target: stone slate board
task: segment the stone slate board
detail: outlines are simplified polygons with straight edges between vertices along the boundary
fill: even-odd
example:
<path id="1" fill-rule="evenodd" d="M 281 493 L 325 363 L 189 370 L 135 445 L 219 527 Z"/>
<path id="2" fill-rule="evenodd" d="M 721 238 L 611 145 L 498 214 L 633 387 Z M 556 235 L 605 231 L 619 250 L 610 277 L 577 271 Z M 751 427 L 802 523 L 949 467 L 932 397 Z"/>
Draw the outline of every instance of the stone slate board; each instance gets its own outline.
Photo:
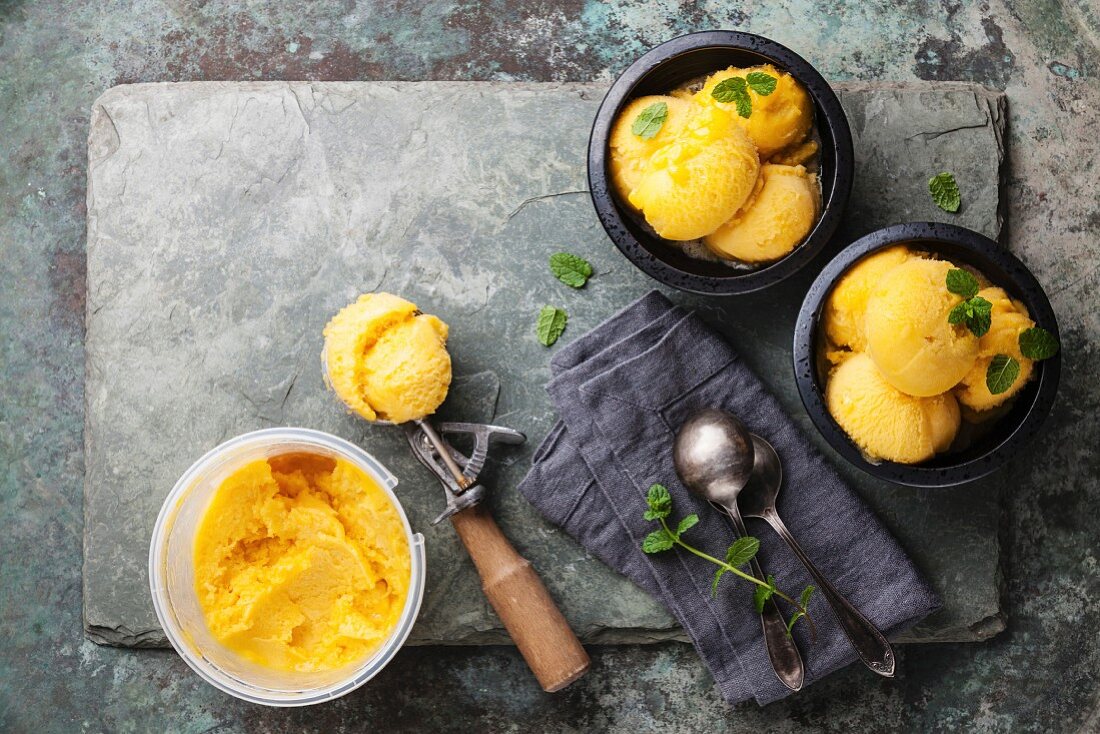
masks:
<path id="1" fill-rule="evenodd" d="M 166 645 L 149 601 L 146 567 L 150 532 L 163 498 L 191 461 L 226 438 L 264 426 L 297 425 L 328 431 L 359 443 L 393 469 L 413 525 L 427 537 L 429 575 L 425 601 L 412 637 L 413 643 L 490 644 L 508 642 L 451 527 L 428 524 L 442 506 L 441 489 L 407 452 L 400 430 L 369 426 L 343 412 L 323 387 L 320 369 L 321 330 L 328 317 L 361 292 L 381 289 L 401 294 L 448 321 L 457 380 L 441 416 L 507 424 L 529 435 L 525 447 L 499 451 L 485 474 L 497 519 L 522 553 L 532 560 L 583 640 L 612 643 L 684 639 L 671 618 L 649 598 L 540 518 L 514 488 L 554 418 L 544 391 L 550 352 L 535 340 L 534 317 L 542 304 L 558 304 L 570 312 L 567 342 L 656 285 L 619 255 L 600 228 L 586 193 L 585 155 L 589 125 L 605 88 L 597 84 L 423 83 L 270 83 L 129 84 L 109 90 L 94 104 L 89 139 L 84 616 L 87 635 L 98 643 L 133 646 Z M 857 176 L 846 223 L 833 248 L 803 276 L 761 294 L 726 301 L 669 293 L 675 301 L 696 307 L 732 341 L 826 454 L 796 395 L 790 364 L 790 337 L 801 296 L 826 257 L 852 238 L 887 223 L 918 219 L 952 221 L 996 237 L 1000 230 L 999 182 L 1005 98 L 969 84 L 837 85 L 856 142 Z M 905 642 L 982 640 L 1005 627 L 999 603 L 998 493 L 994 482 L 938 493 L 895 487 L 864 476 L 835 461 L 891 527 L 945 598 L 945 609 L 902 638 Z M 545 259 L 562 248 L 590 258 L 597 274 L 585 289 L 573 292 L 549 276 Z M 925 192 L 929 176 L 952 169 L 964 194 L 959 215 L 938 211 Z"/>

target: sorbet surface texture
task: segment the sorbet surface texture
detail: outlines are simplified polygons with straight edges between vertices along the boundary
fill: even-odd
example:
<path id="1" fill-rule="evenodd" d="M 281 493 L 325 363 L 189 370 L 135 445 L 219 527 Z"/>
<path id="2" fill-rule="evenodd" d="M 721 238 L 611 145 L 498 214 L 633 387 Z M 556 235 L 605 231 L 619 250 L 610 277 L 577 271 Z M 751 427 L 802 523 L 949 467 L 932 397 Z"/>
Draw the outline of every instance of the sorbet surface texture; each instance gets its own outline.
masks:
<path id="1" fill-rule="evenodd" d="M 1022 354 L 1019 344 L 1019 334 L 1035 325 L 1023 303 L 1010 298 L 1002 288 L 990 287 L 979 291 L 978 295 L 991 302 L 992 308 L 990 329 L 978 340 L 978 356 L 972 368 L 954 391 L 960 403 L 974 411 L 986 411 L 1000 406 L 1013 397 L 1028 383 L 1033 372 L 1034 362 Z M 1016 359 L 1020 366 L 1019 376 L 1006 391 L 995 395 L 991 393 L 987 385 L 986 374 L 991 361 L 998 354 L 1004 354 Z"/>
<path id="2" fill-rule="evenodd" d="M 738 213 L 713 233 L 704 238 L 705 244 L 719 255 L 753 263 L 773 261 L 790 253 L 810 232 L 817 218 L 820 205 L 820 187 L 816 177 L 800 165 L 795 166 L 767 164 L 762 167 L 755 192 Z"/>
<path id="3" fill-rule="evenodd" d="M 869 297 L 864 322 L 867 339 L 867 352 L 888 382 L 901 391 L 917 397 L 929 397 L 950 390 L 972 369 L 978 354 L 978 340 L 965 325 L 948 323 L 949 312 L 963 299 L 946 288 L 946 273 L 954 267 L 951 263 L 940 260 L 913 258 L 889 270 L 873 288 Z"/>
<path id="4" fill-rule="evenodd" d="M 324 357 L 328 382 L 341 400 L 352 410 L 368 420 L 386 420 L 399 423 L 423 418 L 435 412 L 446 397 L 452 377 L 451 360 L 446 348 L 448 329 L 446 324 L 434 316 L 420 313 L 414 303 L 387 293 L 368 293 L 340 311 L 324 329 L 325 342 Z"/>
<path id="5" fill-rule="evenodd" d="M 869 356 L 861 352 L 847 358 L 834 371 L 826 387 L 826 400 L 829 411 L 836 421 L 870 459 L 883 459 L 903 463 L 916 463 L 929 459 L 937 452 L 946 450 L 952 443 L 960 424 L 960 411 L 955 397 L 949 393 L 928 397 L 914 397 L 898 390 L 885 380 Z"/>
<path id="6" fill-rule="evenodd" d="M 711 75 L 695 97 L 699 103 L 712 105 L 728 110 L 739 125 L 744 128 L 756 145 L 762 158 L 767 159 L 789 146 L 799 143 L 808 135 L 814 119 L 812 102 L 807 92 L 792 75 L 778 70 L 770 64 L 745 68 L 729 68 Z M 764 73 L 776 79 L 776 87 L 771 94 L 761 95 L 750 87 L 747 91 L 752 103 L 752 114 L 746 118 L 738 115 L 735 103 L 716 101 L 711 93 L 717 85 L 732 77 L 744 78 L 753 72 Z"/>
<path id="7" fill-rule="evenodd" d="M 246 464 L 225 479 L 213 497 L 196 532 L 194 549 L 195 589 L 210 632 L 222 644 L 248 660 L 271 669 L 304 672 L 333 670 L 364 660 L 385 641 L 398 622 L 408 594 L 411 570 L 410 552 L 402 519 L 387 495 L 368 474 L 349 462 L 296 452 Z"/>

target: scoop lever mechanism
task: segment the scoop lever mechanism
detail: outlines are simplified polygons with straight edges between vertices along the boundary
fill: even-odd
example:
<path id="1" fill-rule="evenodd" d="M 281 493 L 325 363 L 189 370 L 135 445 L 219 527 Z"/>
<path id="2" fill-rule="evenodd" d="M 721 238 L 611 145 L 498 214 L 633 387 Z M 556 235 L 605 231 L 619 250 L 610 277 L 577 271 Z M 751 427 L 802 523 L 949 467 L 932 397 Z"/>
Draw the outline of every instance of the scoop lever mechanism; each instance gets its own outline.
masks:
<path id="1" fill-rule="evenodd" d="M 472 423 L 440 423 L 438 431 L 431 424 L 423 420 L 405 424 L 405 431 L 407 440 L 417 459 L 437 477 L 445 492 L 446 509 L 430 523 L 435 525 L 461 511 L 482 502 L 486 491 L 484 486 L 477 483 L 477 479 L 484 466 L 491 445 L 496 442 L 512 445 L 522 444 L 526 439 L 524 433 L 502 426 Z M 469 457 L 452 447 L 446 440 L 446 435 L 466 434 L 474 438 L 474 447 Z"/>

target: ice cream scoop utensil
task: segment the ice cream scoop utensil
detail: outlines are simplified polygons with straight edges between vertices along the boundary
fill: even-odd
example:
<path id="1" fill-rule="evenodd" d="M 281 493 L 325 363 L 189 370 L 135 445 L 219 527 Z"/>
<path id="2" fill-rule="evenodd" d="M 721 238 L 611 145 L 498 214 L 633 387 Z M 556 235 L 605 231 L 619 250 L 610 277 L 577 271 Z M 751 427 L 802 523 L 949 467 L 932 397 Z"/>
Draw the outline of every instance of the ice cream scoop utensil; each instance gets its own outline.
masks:
<path id="1" fill-rule="evenodd" d="M 583 675 L 589 667 L 589 657 L 530 563 L 517 552 L 481 503 L 486 491 L 477 481 L 492 442 L 519 444 L 526 440 L 522 433 L 500 426 L 465 423 L 441 423 L 439 433 L 427 419 L 404 424 L 406 438 L 416 458 L 437 477 L 445 492 L 448 507 L 432 523 L 437 524 L 448 516 L 480 574 L 484 592 L 544 690 L 551 692 L 559 690 Z M 474 447 L 469 458 L 455 449 L 440 434 L 468 434 L 474 437 Z"/>
<path id="2" fill-rule="evenodd" d="M 782 482 L 782 466 L 777 453 L 768 441 L 751 434 L 753 449 L 753 471 L 747 483 L 740 493 L 737 501 L 743 516 L 760 518 L 768 523 L 787 544 L 809 572 L 840 623 L 842 629 L 855 649 L 861 661 L 872 671 L 886 677 L 893 677 L 895 670 L 895 657 L 890 644 L 883 634 L 839 592 L 819 570 L 798 544 L 781 519 L 776 509 L 776 501 Z"/>
<path id="3" fill-rule="evenodd" d="M 492 443 L 521 444 L 526 440 L 522 433 L 505 427 L 470 423 L 443 423 L 439 433 L 427 418 L 403 423 L 406 438 L 416 458 L 435 475 L 444 489 L 447 506 L 432 525 L 449 518 L 477 568 L 484 592 L 544 690 L 554 693 L 582 676 L 590 665 L 589 657 L 530 563 L 519 555 L 481 503 L 487 491 L 477 481 Z M 445 434 L 468 434 L 474 438 L 474 447 L 469 458 L 456 450 L 441 436 Z M 330 384 L 327 346 L 321 357 L 326 384 Z M 387 420 L 374 420 L 379 425 L 399 425 Z"/>
<path id="4" fill-rule="evenodd" d="M 744 538 L 747 533 L 738 508 L 737 497 L 751 475 L 753 468 L 753 445 L 745 427 L 731 414 L 716 409 L 705 409 L 690 416 L 680 428 L 674 443 L 674 462 L 678 476 L 689 491 L 710 501 L 729 515 L 738 534 Z M 767 652 L 778 679 L 791 691 L 801 690 L 804 680 L 804 665 L 793 637 L 788 634 L 785 620 L 773 597 L 765 605 L 761 618 Z M 766 577 L 755 557 L 751 562 L 751 572 L 758 579 L 765 581 Z"/>

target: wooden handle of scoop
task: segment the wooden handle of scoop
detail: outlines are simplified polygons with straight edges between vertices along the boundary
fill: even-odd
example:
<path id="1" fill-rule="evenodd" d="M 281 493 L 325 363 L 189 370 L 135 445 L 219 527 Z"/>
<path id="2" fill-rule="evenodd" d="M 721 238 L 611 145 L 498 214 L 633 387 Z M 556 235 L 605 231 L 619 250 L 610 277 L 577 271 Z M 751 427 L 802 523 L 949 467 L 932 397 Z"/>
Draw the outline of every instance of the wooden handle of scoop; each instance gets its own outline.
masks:
<path id="1" fill-rule="evenodd" d="M 466 547 L 481 577 L 484 592 L 542 687 L 547 692 L 557 692 L 585 674 L 590 664 L 589 657 L 529 562 L 518 554 L 486 509 L 479 505 L 454 514 L 451 519 L 460 538 Z"/>

